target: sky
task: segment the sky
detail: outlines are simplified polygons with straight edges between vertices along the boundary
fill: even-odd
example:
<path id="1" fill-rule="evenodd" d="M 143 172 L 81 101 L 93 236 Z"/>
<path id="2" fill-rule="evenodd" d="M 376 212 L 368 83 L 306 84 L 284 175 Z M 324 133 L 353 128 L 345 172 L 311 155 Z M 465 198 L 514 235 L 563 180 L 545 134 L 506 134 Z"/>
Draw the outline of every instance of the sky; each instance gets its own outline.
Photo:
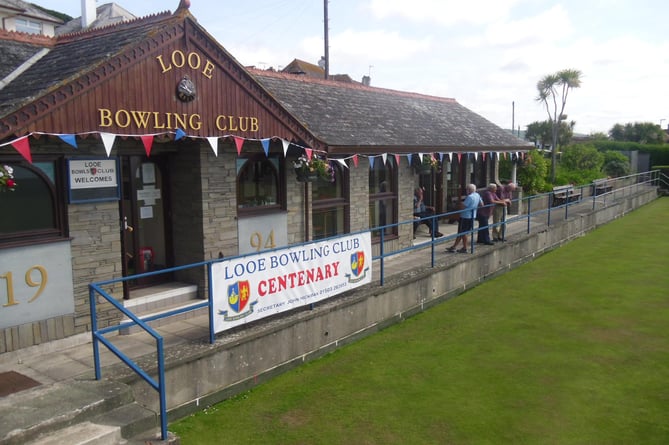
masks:
<path id="1" fill-rule="evenodd" d="M 665 0 L 375 0 L 328 0 L 328 37 L 331 74 L 346 74 L 359 81 L 366 75 L 371 76 L 371 86 L 451 98 L 504 129 L 525 129 L 531 122 L 548 120 L 546 109 L 537 100 L 537 82 L 546 76 L 567 68 L 581 71 L 581 86 L 569 92 L 565 110 L 568 121 L 575 121 L 575 132 L 580 134 L 607 133 L 616 123 L 652 122 L 665 128 L 669 127 L 669 34 L 666 23 L 669 12 L 669 2 Z M 191 0 L 190 11 L 200 24 L 244 66 L 281 69 L 296 58 L 316 64 L 324 53 L 324 0 Z M 139 17 L 178 8 L 179 0 L 115 0 L 117 4 Z M 81 0 L 32 0 L 36 4 L 77 17 L 81 16 Z"/>

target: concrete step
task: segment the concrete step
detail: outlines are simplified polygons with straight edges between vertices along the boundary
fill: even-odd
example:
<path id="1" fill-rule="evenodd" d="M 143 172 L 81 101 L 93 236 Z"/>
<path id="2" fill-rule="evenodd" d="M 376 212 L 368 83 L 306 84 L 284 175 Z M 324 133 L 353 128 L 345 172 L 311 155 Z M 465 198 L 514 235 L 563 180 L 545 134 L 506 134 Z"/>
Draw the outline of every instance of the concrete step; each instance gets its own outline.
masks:
<path id="1" fill-rule="evenodd" d="M 116 445 L 120 444 L 122 439 L 120 428 L 104 425 L 95 424 L 90 422 L 83 422 L 40 437 L 34 441 L 30 442 L 29 445 L 61 445 L 65 444 L 72 445 Z"/>
<path id="2" fill-rule="evenodd" d="M 95 417 L 91 421 L 97 424 L 118 428 L 122 437 L 127 438 L 134 437 L 140 434 L 157 429 L 159 432 L 160 426 L 159 414 L 142 406 L 134 402 L 116 408 Z"/>
<path id="3" fill-rule="evenodd" d="M 67 381 L 41 386 L 9 395 L 0 399 L 0 445 L 26 444 L 39 438 L 45 438 L 58 431 L 80 423 L 91 421 L 92 418 L 114 410 L 120 406 L 134 402 L 134 397 L 129 386 L 118 382 L 106 381 L 83 380 L 79 381 Z M 60 443 L 72 443 L 67 440 Z"/>
<path id="4" fill-rule="evenodd" d="M 197 295 L 197 286 L 183 283 L 168 283 L 139 290 L 131 293 L 131 299 L 124 301 L 124 307 L 140 318 L 144 319 L 150 317 L 159 315 L 176 310 L 185 310 L 203 302 Z M 206 308 L 181 313 L 149 322 L 152 327 L 159 327 L 173 322 L 188 319 L 207 314 Z M 122 335 L 133 334 L 142 331 L 140 327 L 134 326 L 118 331 Z M 127 317 L 120 322 L 130 321 Z"/>

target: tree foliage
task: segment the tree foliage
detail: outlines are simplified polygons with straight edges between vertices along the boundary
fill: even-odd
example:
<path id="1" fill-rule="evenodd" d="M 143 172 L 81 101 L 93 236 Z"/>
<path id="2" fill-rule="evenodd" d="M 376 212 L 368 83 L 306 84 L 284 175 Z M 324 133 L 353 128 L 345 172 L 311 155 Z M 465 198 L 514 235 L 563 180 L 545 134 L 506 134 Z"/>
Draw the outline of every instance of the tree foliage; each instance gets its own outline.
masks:
<path id="1" fill-rule="evenodd" d="M 549 187 L 546 178 L 548 171 L 548 162 L 539 150 L 531 150 L 520 164 L 518 169 L 517 176 L 519 182 L 522 186 L 525 194 L 530 195 L 543 192 L 548 191 Z"/>
<path id="2" fill-rule="evenodd" d="M 634 123 L 627 123 L 623 125 L 619 123 L 614 125 L 609 132 L 610 137 L 615 141 L 624 141 L 637 142 L 643 144 L 662 144 L 666 142 L 666 133 L 659 125 L 649 122 L 638 122 Z"/>
<path id="3" fill-rule="evenodd" d="M 628 175 L 631 170 L 629 159 L 622 153 L 614 151 L 604 151 L 604 164 L 602 169 L 605 174 L 610 177 L 619 177 Z"/>
<path id="4" fill-rule="evenodd" d="M 552 144 L 552 125 L 550 121 L 535 121 L 527 126 L 525 135 L 525 139 L 530 141 L 540 148 L 544 148 Z M 576 122 L 572 120 L 568 123 L 564 121 L 560 123 L 558 138 L 558 146 L 568 145 L 570 143 L 573 136 L 573 130 Z"/>
<path id="5" fill-rule="evenodd" d="M 585 144 L 566 146 L 562 154 L 560 166 L 570 170 L 590 170 L 600 172 L 604 162 L 604 155 L 597 150 L 594 146 Z"/>
<path id="6" fill-rule="evenodd" d="M 551 180 L 555 179 L 557 161 L 556 156 L 558 145 L 558 136 L 560 124 L 566 118 L 564 111 L 570 89 L 581 87 L 581 71 L 573 69 L 566 69 L 553 74 L 547 75 L 537 83 L 538 96 L 536 100 L 544 104 L 550 122 L 552 126 L 551 151 Z"/>
<path id="7" fill-rule="evenodd" d="M 594 132 L 589 135 L 591 140 L 609 140 L 609 136 L 607 133 L 601 132 Z"/>

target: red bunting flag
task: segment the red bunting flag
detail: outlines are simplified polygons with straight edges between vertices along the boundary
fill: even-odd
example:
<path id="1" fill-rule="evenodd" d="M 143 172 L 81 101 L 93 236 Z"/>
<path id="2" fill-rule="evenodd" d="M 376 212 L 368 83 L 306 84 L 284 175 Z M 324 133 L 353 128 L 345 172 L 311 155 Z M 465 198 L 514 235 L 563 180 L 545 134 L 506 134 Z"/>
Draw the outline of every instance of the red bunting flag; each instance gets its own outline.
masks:
<path id="1" fill-rule="evenodd" d="M 154 136 L 152 135 L 144 135 L 140 137 L 144 146 L 147 157 L 150 157 L 150 153 L 152 148 L 152 145 L 154 140 Z"/>
<path id="2" fill-rule="evenodd" d="M 236 147 L 238 155 L 241 155 L 242 148 L 244 141 L 244 139 L 240 137 L 236 136 L 233 136 L 233 137 Z"/>
<path id="3" fill-rule="evenodd" d="M 11 144 L 28 162 L 32 164 L 32 158 L 28 139 L 28 135 L 18 139 L 12 142 Z"/>
<path id="4" fill-rule="evenodd" d="M 313 149 L 309 148 L 306 148 L 304 149 L 308 160 L 310 160 L 312 159 Z"/>
<path id="5" fill-rule="evenodd" d="M 358 156 L 356 153 L 353 157 L 353 162 L 355 167 L 358 167 Z"/>

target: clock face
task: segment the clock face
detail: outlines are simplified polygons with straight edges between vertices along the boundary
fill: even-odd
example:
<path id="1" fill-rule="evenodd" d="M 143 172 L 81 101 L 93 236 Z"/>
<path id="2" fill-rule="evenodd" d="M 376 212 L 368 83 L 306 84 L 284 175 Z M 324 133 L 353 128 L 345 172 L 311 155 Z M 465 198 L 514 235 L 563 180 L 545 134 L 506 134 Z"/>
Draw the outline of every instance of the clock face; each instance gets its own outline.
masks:
<path id="1" fill-rule="evenodd" d="M 188 76 L 184 76 L 179 82 L 176 89 L 177 98 L 183 102 L 190 102 L 196 98 L 196 89 L 194 84 Z"/>

